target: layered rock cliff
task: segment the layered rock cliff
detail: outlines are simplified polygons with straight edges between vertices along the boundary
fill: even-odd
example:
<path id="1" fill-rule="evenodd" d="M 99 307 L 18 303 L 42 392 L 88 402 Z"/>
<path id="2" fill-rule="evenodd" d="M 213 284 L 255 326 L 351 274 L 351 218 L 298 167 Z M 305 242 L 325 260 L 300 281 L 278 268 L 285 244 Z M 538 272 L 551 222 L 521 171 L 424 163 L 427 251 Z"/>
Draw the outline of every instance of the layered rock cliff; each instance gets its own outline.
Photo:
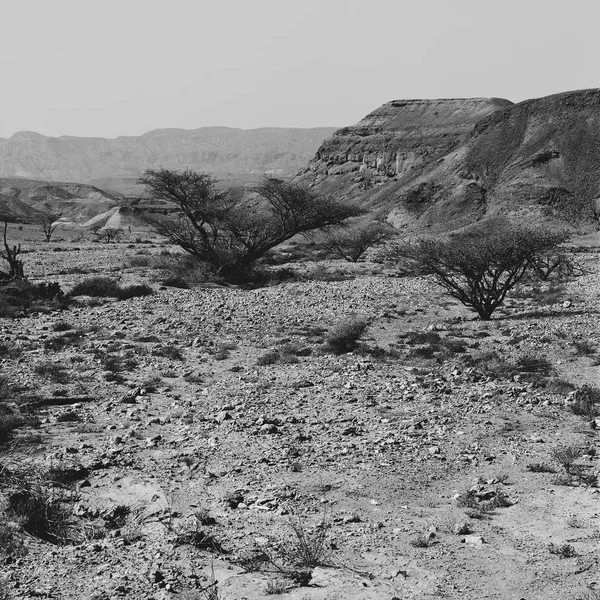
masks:
<path id="1" fill-rule="evenodd" d="M 470 134 L 476 124 L 488 115 L 511 104 L 508 100 L 496 99 L 440 99 L 436 100 L 401 100 L 389 102 L 368 115 L 356 125 L 338 130 L 334 135 L 323 143 L 316 154 L 315 161 L 325 167 L 327 174 L 339 174 L 357 171 L 370 171 L 374 174 L 390 177 L 401 177 L 445 154 Z"/>
<path id="2" fill-rule="evenodd" d="M 457 228 L 489 215 L 508 214 L 520 219 L 559 221 L 580 229 L 593 228 L 597 225 L 596 205 L 600 196 L 600 90 L 585 90 L 565 93 L 515 104 L 500 99 L 393 101 L 373 112 L 357 125 L 340 130 L 324 143 L 300 178 L 321 191 L 357 201 L 380 211 L 397 227 L 412 230 L 447 230 Z"/>

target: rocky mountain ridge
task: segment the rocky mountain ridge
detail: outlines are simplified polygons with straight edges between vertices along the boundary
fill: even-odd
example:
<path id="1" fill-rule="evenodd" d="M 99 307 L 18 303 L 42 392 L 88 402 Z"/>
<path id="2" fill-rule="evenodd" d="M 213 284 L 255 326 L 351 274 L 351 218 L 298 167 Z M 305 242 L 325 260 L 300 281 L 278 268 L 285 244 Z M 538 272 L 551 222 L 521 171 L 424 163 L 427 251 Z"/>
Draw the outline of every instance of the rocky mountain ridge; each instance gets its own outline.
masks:
<path id="1" fill-rule="evenodd" d="M 307 163 L 323 140 L 334 132 L 335 128 L 296 129 L 292 128 L 265 128 L 245 130 L 225 127 L 207 127 L 192 130 L 172 129 L 158 129 L 139 136 L 122 136 L 114 139 L 70 136 L 50 137 L 31 132 L 19 132 L 8 138 L 0 138 L 0 176 L 86 183 L 102 180 L 105 188 L 110 188 L 110 180 L 137 179 L 145 169 L 160 167 L 179 169 L 188 167 L 213 173 L 220 178 L 245 176 L 271 171 L 284 175 L 293 174 Z"/>
<path id="2" fill-rule="evenodd" d="M 415 100 L 389 102 L 369 115 L 355 126 L 340 130 L 324 142 L 300 179 L 318 190 L 353 200 L 380 211 L 398 228 L 414 231 L 439 231 L 455 229 L 490 215 L 510 214 L 519 219 L 554 221 L 588 231 L 597 226 L 597 204 L 600 197 L 600 178 L 597 167 L 600 161 L 600 90 L 581 90 L 513 104 L 500 99 Z"/>

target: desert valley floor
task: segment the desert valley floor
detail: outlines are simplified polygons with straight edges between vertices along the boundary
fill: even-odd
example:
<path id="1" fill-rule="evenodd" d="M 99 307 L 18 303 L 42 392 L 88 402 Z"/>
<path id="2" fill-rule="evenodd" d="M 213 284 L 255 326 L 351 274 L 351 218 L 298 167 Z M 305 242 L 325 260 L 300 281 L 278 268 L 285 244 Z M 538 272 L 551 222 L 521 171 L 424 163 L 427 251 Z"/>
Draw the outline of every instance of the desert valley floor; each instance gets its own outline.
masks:
<path id="1" fill-rule="evenodd" d="M 66 311 L 39 311 L 21 318 L 0 318 L 0 374 L 16 391 L 15 404 L 35 413 L 38 425 L 18 430 L 0 454 L 0 496 L 5 503 L 23 479 L 59 499 L 70 514 L 63 543 L 41 540 L 18 529 L 14 552 L 0 552 L 0 598 L 85 600 L 193 598 L 258 599 L 280 593 L 291 600 L 495 599 L 556 600 L 600 597 L 600 516 L 600 489 L 595 485 L 600 445 L 597 431 L 571 408 L 575 388 L 600 386 L 600 267 L 595 240 L 587 241 L 578 255 L 588 272 L 561 285 L 524 284 L 487 323 L 476 320 L 471 312 L 448 298 L 428 278 L 400 277 L 389 264 L 332 262 L 285 265 L 298 271 L 300 279 L 254 290 L 198 283 L 187 290 L 165 286 L 150 259 L 171 249 L 159 240 L 132 238 L 101 245 L 64 233 L 48 244 L 27 227 L 18 234 L 25 249 L 25 272 L 34 281 L 58 281 L 66 292 L 79 280 L 105 274 L 125 283 L 150 283 L 154 294 L 127 300 L 76 298 Z M 358 351 L 338 355 L 326 350 L 327 332 L 355 316 L 371 320 Z M 302 538 L 318 557 L 293 565 Z M 577 455 L 572 466 L 563 455 L 570 450 Z"/>

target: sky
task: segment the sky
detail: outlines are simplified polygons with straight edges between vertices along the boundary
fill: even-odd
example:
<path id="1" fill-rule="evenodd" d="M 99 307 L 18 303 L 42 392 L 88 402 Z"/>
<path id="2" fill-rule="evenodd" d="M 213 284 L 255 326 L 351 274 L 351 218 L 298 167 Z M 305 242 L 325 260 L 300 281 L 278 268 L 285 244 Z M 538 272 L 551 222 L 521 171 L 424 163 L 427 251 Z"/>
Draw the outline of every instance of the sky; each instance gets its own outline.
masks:
<path id="1" fill-rule="evenodd" d="M 1 0 L 3 28 L 0 37 L 0 138 L 25 130 L 52 136 L 66 135 L 112 137 L 141 134 L 157 128 L 195 128 L 207 126 L 256 127 L 339 127 L 353 124 L 389 100 L 414 98 L 505 97 L 515 102 L 568 90 L 600 87 L 600 2 L 596 0 L 148 0 Z"/>

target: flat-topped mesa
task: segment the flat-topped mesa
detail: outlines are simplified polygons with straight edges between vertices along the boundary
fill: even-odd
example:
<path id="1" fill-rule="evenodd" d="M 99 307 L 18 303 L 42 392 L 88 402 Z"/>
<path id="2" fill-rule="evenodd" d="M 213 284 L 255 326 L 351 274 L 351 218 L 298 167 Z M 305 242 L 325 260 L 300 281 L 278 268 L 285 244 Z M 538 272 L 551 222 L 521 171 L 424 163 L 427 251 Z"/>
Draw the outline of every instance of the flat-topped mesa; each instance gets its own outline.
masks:
<path id="1" fill-rule="evenodd" d="M 367 171 L 383 177 L 400 177 L 421 166 L 443 156 L 469 136 L 477 123 L 489 115 L 513 104 L 508 100 L 493 98 L 469 98 L 471 99 L 399 100 L 388 102 L 365 117 L 356 125 L 338 130 L 321 145 L 309 169 L 322 175 L 333 175 L 357 171 Z"/>
<path id="2" fill-rule="evenodd" d="M 389 215 L 390 220 L 400 226 L 412 223 L 412 227 L 453 228 L 493 214 L 511 215 L 514 219 L 572 227 L 580 231 L 597 230 L 600 208 L 600 89 L 567 92 L 522 102 L 484 118 L 465 142 L 436 163 L 425 169 L 407 184 L 393 190 L 394 207 Z"/>

